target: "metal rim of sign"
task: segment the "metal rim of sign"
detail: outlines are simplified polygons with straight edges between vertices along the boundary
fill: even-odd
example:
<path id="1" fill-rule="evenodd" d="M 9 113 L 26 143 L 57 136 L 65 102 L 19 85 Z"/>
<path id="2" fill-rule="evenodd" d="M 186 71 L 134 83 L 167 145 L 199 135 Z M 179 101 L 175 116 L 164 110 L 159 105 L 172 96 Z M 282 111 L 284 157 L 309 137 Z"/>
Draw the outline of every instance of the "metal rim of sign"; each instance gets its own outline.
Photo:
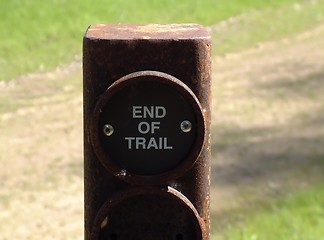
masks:
<path id="1" fill-rule="evenodd" d="M 180 210 L 185 211 L 185 215 L 188 217 L 195 227 L 194 226 L 194 231 L 196 235 L 194 240 L 199 240 L 206 239 L 206 226 L 204 221 L 199 215 L 196 209 L 190 201 L 181 193 L 175 189 L 171 187 L 163 188 L 163 189 L 155 187 L 139 187 L 135 188 L 129 188 L 123 191 L 118 194 L 107 200 L 99 210 L 94 220 L 91 231 L 91 235 L 90 239 L 96 240 L 99 239 L 101 229 L 103 228 L 103 224 L 109 224 L 109 218 L 108 216 L 111 210 L 115 208 L 124 201 L 128 199 L 132 199 L 133 197 L 153 195 L 159 196 L 159 198 L 164 198 L 168 199 L 172 201 L 177 201 L 181 206 Z"/>
<path id="2" fill-rule="evenodd" d="M 205 141 L 205 128 L 206 126 L 204 116 L 198 99 L 189 87 L 177 78 L 165 73 L 154 71 L 139 71 L 127 75 L 117 80 L 108 88 L 99 100 L 96 105 L 90 126 L 90 136 L 92 145 L 94 149 L 95 153 L 102 164 L 108 171 L 123 180 L 131 183 L 143 185 L 151 185 L 163 183 L 181 176 L 193 166 L 199 156 Z M 190 103 L 194 110 L 197 121 L 197 135 L 192 148 L 186 158 L 182 160 L 180 164 L 173 169 L 163 173 L 149 176 L 136 174 L 126 171 L 119 166 L 110 158 L 108 154 L 103 148 L 99 138 L 100 131 L 98 127 L 100 115 L 102 109 L 110 99 L 122 89 L 126 87 L 134 84 L 134 80 L 141 81 L 145 81 L 145 76 L 153 77 L 156 82 L 162 83 L 171 86 L 175 89 Z"/>

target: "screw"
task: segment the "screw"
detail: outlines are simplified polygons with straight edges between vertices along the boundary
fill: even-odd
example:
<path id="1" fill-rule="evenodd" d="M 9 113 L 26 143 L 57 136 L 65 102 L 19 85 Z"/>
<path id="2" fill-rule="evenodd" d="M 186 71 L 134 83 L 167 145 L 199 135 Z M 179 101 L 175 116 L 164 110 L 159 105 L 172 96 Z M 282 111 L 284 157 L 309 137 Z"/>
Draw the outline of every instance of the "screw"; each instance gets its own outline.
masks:
<path id="1" fill-rule="evenodd" d="M 103 133 L 107 136 L 111 136 L 114 132 L 114 129 L 112 125 L 108 124 L 104 125 L 103 129 Z"/>
<path id="2" fill-rule="evenodd" d="M 101 229 L 105 228 L 108 224 L 108 217 L 106 217 L 102 222 L 100 227 Z"/>
<path id="3" fill-rule="evenodd" d="M 184 120 L 180 125 L 181 130 L 186 133 L 190 132 L 192 129 L 192 123 L 190 121 L 186 120 Z"/>

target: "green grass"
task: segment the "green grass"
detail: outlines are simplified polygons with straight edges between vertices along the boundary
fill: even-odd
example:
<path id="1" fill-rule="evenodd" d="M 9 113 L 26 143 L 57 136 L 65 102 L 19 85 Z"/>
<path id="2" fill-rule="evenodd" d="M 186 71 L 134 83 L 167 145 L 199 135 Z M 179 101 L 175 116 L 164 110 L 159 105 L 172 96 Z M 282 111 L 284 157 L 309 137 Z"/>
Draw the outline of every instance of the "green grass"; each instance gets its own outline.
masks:
<path id="1" fill-rule="evenodd" d="M 252 214 L 246 213 L 243 222 L 226 228 L 223 232 L 212 237 L 212 240 L 274 240 L 318 240 L 323 238 L 324 234 L 324 185 L 322 184 L 300 192 L 294 193 L 283 199 L 267 204 L 266 206 L 258 205 L 258 209 L 254 209 Z"/>
<path id="2" fill-rule="evenodd" d="M 2 0 L 0 4 L 0 38 L 0 80 L 8 80 L 20 75 L 37 71 L 43 71 L 51 69 L 59 65 L 70 62 L 81 53 L 82 36 L 88 25 L 92 23 L 182 23 L 195 22 L 207 25 L 211 25 L 225 19 L 252 11 L 257 12 L 270 11 L 296 2 L 296 0 L 257 0 L 231 0 L 227 1 L 219 0 L 172 0 L 166 1 L 160 0 L 140 0 L 136 1 L 130 0 L 106 0 L 99 3 L 82 0 L 51 0 L 47 1 L 33 0 Z M 311 20 L 313 12 L 308 12 Z M 319 5 L 321 1 L 316 1 Z M 236 35 L 232 37 L 242 37 Z"/>
<path id="3" fill-rule="evenodd" d="M 266 41 L 275 40 L 289 36 L 293 34 L 305 31 L 305 30 L 324 22 L 324 0 L 320 0 L 318 1 L 304 1 L 299 4 L 287 5 L 274 9 L 267 9 L 260 11 L 254 11 L 241 16 L 235 21 L 233 23 L 229 23 L 226 28 L 221 28 L 215 31 L 213 35 L 214 43 L 216 51 L 216 54 L 221 54 L 238 51 Z"/>

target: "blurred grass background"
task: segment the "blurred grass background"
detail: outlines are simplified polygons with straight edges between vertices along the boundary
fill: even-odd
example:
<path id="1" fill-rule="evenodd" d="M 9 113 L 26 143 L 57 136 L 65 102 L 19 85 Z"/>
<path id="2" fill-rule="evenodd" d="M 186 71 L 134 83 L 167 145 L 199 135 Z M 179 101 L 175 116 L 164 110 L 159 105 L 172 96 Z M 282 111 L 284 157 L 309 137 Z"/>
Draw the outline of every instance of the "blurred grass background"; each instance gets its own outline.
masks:
<path id="1" fill-rule="evenodd" d="M 1 0 L 0 5 L 0 40 L 0 80 L 9 80 L 20 75 L 37 71 L 47 71 L 59 65 L 68 63 L 80 57 L 82 37 L 88 25 L 92 23 L 197 23 L 210 26 L 235 16 L 244 15 L 241 20 L 245 22 L 241 29 L 229 28 L 223 33 L 217 34 L 215 50 L 223 53 L 243 48 L 257 42 L 275 38 L 302 30 L 315 24 L 323 18 L 322 14 L 324 10 L 321 1 L 300 1 L 306 9 L 302 11 L 291 9 L 294 3 L 299 3 L 293 0 L 230 0 L 226 1 L 218 0 L 145 0 L 134 1 L 130 0 L 109 0 L 90 2 L 92 1 L 62 0 L 36 1 L 22 0 Z"/>
<path id="2" fill-rule="evenodd" d="M 73 198 L 82 199 L 81 107 L 81 73 L 79 65 L 81 57 L 83 35 L 90 23 L 199 23 L 208 27 L 213 37 L 213 77 L 215 81 L 213 89 L 213 134 L 212 231 L 212 240 L 280 240 L 317 240 L 322 239 L 324 226 L 323 119 L 323 84 L 324 74 L 322 54 L 323 46 L 323 33 L 307 34 L 324 25 L 324 0 L 200 0 L 152 0 L 80 1 L 52 0 L 48 1 L 2 0 L 0 4 L 0 84 L 0 180 L 0 219 L 7 223 L 0 226 L 0 239 L 12 239 L 11 228 L 22 222 L 15 233 L 28 239 L 75 239 L 82 229 L 82 204 Z M 56 67 L 68 65 L 74 62 L 78 66 L 71 69 L 55 72 Z M 72 222 L 67 222 L 65 211 L 70 209 Z M 23 78 L 30 73 L 43 73 L 34 77 Z M 36 215 L 33 221 L 28 218 L 31 213 Z M 22 209 L 21 201 L 30 206 Z M 55 146 L 61 150 L 47 151 Z"/>
<path id="3" fill-rule="evenodd" d="M 245 223 L 240 226 L 228 226 L 221 236 L 215 236 L 211 239 L 238 239 L 247 240 L 260 239 L 264 240 L 311 239 L 315 240 L 323 238 L 324 230 L 323 231 L 324 223 L 324 196 L 323 185 L 318 184 L 306 190 L 298 191 L 291 195 L 282 199 L 278 199 L 270 203 L 256 206 L 253 210 L 246 211 L 245 213 L 248 219 Z"/>

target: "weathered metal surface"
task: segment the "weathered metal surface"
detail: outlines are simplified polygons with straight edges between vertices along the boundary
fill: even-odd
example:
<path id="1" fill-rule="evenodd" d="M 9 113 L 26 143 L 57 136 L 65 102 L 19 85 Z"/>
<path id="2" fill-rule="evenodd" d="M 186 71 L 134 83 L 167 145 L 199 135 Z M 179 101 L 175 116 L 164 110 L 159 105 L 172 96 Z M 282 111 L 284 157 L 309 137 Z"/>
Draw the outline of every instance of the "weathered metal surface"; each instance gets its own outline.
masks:
<path id="1" fill-rule="evenodd" d="M 191 24 L 192 25 L 96 25 L 90 26 L 84 38 L 83 62 L 84 76 L 84 161 L 85 193 L 85 240 L 92 240 L 104 239 L 98 236 L 98 228 L 106 218 L 99 214 L 103 211 L 105 215 L 117 213 L 112 206 L 124 201 L 114 200 L 116 196 L 122 196 L 128 192 L 142 192 L 133 202 L 139 202 L 140 196 L 151 196 L 145 200 L 149 204 L 153 201 L 159 201 L 158 205 L 166 207 L 150 208 L 155 211 L 160 211 L 161 217 L 172 204 L 176 206 L 184 206 L 185 216 L 196 216 L 197 220 L 193 217 L 189 217 L 195 222 L 199 222 L 197 232 L 201 231 L 201 236 L 193 239 L 208 240 L 209 224 L 209 196 L 210 174 L 210 107 L 211 103 L 210 84 L 211 71 L 210 54 L 210 38 L 206 30 L 200 26 Z M 114 167 L 107 169 L 98 158 L 95 149 L 98 145 L 93 140 L 94 119 L 96 115 L 96 106 L 106 91 L 110 87 L 117 81 L 127 75 L 136 72 L 146 72 L 155 71 L 170 75 L 178 79 L 191 90 L 199 102 L 205 125 L 204 140 L 200 154 L 196 161 L 191 162 L 190 167 L 183 168 L 183 174 L 166 174 L 160 178 L 155 175 L 139 176 L 141 180 L 132 182 L 130 175 L 127 182 L 121 176 L 127 174 Z M 164 230 L 152 227 L 145 232 L 133 232 L 133 239 L 157 239 L 163 239 Z M 173 196 L 178 196 L 178 200 L 164 200 L 169 198 L 152 192 L 146 187 L 138 187 L 134 184 L 145 184 L 165 192 L 172 187 L 174 192 Z M 179 229 L 171 231 L 176 240 L 189 239 L 179 233 Z M 125 200 L 129 210 L 137 207 L 124 196 L 119 198 Z M 107 235 L 105 239 L 123 239 L 112 233 L 112 235 Z M 137 215 L 132 215 L 131 221 L 137 222 Z M 170 219 L 163 219 L 166 223 L 171 219 L 171 212 L 167 211 Z M 183 215 L 175 216 L 175 221 Z M 163 221 L 162 217 L 153 221 Z M 187 201 L 183 201 L 182 195 L 186 197 Z M 144 213 L 138 218 L 145 218 Z M 111 131 L 108 126 L 107 134 Z M 161 201 L 157 196 L 161 196 Z"/>
<path id="2" fill-rule="evenodd" d="M 190 201 L 183 195 L 171 187 L 143 187 L 139 188 L 131 188 L 119 193 L 108 200 L 101 208 L 96 217 L 91 237 L 93 239 L 132 239 L 137 240 L 148 239 L 152 240 L 155 239 L 168 240 L 172 239 L 177 240 L 192 240 L 203 239 L 204 229 L 205 225 L 198 213 Z"/>
<path id="3" fill-rule="evenodd" d="M 165 184 L 168 180 L 177 178 L 189 170 L 197 159 L 204 143 L 205 131 L 205 123 L 200 104 L 192 91 L 181 81 L 167 74 L 154 71 L 140 71 L 128 75 L 114 82 L 105 92 L 96 105 L 90 131 L 93 147 L 99 159 L 108 171 L 124 180 L 134 184 L 147 185 Z M 181 122 L 189 120 L 192 125 L 190 131 L 184 132 L 181 128 Z M 114 130 L 113 134 L 110 130 L 107 137 L 107 131 L 103 132 L 102 128 L 106 128 L 110 123 Z"/>

